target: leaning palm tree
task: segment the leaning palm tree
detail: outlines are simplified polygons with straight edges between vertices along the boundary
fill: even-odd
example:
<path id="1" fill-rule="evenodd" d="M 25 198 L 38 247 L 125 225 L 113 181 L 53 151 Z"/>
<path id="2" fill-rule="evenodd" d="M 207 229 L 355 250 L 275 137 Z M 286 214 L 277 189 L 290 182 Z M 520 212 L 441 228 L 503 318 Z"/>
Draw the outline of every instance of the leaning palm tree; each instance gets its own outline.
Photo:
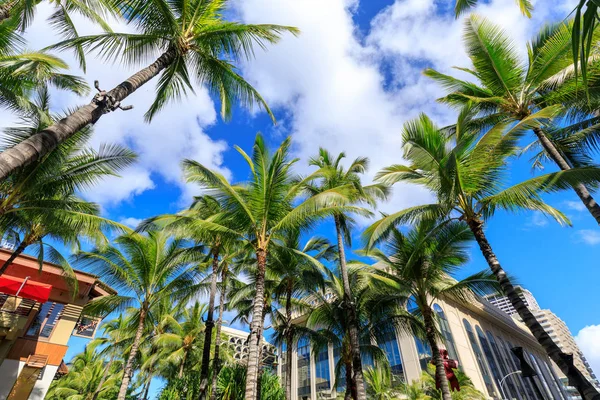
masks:
<path id="1" fill-rule="evenodd" d="M 404 149 L 404 159 L 409 160 L 410 165 L 393 165 L 378 173 L 377 178 L 389 184 L 401 181 L 415 183 L 430 189 L 438 202 L 413 207 L 386 216 L 369 227 L 365 232 L 367 246 L 371 247 L 386 236 L 386 232 L 404 221 L 445 218 L 462 220 L 468 224 L 483 255 L 505 294 L 531 332 L 561 370 L 588 400 L 599 394 L 579 371 L 569 364 L 567 357 L 545 331 L 515 291 L 509 278 L 495 255 L 483 229 L 485 221 L 501 210 L 513 212 L 525 209 L 538 211 L 566 224 L 570 223 L 562 213 L 543 202 L 540 194 L 568 189 L 576 185 L 594 183 L 600 181 L 600 170 L 592 167 L 575 169 L 541 175 L 505 188 L 503 183 L 507 173 L 507 159 L 518 151 L 516 143 L 523 134 L 532 128 L 541 125 L 542 110 L 509 128 L 504 124 L 498 124 L 481 136 L 478 130 L 472 131 L 467 127 L 472 126 L 467 113 L 462 113 L 456 127 L 454 135 L 449 136 L 445 130 L 439 129 L 425 114 L 405 124 L 403 135 Z"/>
<path id="2" fill-rule="evenodd" d="M 335 188 L 295 203 L 304 185 L 292 174 L 292 167 L 296 161 L 289 158 L 290 137 L 286 139 L 276 151 L 270 153 L 260 133 L 255 140 L 252 156 L 237 148 L 246 161 L 251 172 L 249 182 L 231 185 L 224 176 L 190 160 L 184 161 L 184 171 L 188 182 L 197 183 L 224 204 L 227 219 L 225 224 L 221 221 L 208 219 L 197 223 L 209 232 L 240 240 L 249 246 L 254 254 L 256 262 L 254 278 L 256 284 L 251 317 L 248 362 L 248 371 L 245 396 L 246 400 L 255 400 L 259 365 L 259 351 L 265 300 L 265 276 L 268 256 L 272 242 L 272 238 L 289 229 L 298 229 L 306 226 L 335 212 L 352 212 L 356 207 L 348 206 L 348 188 Z"/>
<path id="3" fill-rule="evenodd" d="M 468 260 L 468 245 L 473 239 L 472 233 L 466 223 L 454 221 L 437 226 L 435 222 L 424 220 L 405 234 L 397 229 L 391 229 L 386 238 L 382 242 L 382 250 L 373 249 L 369 254 L 377 263 L 380 268 L 374 276 L 390 287 L 390 291 L 400 293 L 403 300 L 407 295 L 414 300 L 416 318 L 422 323 L 424 332 L 432 354 L 432 361 L 435 366 L 435 377 L 440 384 L 443 400 L 452 400 L 438 343 L 445 340 L 436 327 L 433 303 L 442 298 L 446 298 L 462 303 L 468 303 L 473 294 L 486 294 L 499 290 L 496 279 L 490 271 L 483 271 L 458 281 L 452 277 L 460 266 Z"/>
<path id="4" fill-rule="evenodd" d="M 576 79 L 573 75 L 573 61 L 571 57 L 571 33 L 569 25 L 562 23 L 544 27 L 533 41 L 528 44 L 528 63 L 523 63 L 507 33 L 486 19 L 472 14 L 465 22 L 464 43 L 473 67 L 460 69 L 473 75 L 477 82 L 473 83 L 440 73 L 431 69 L 426 69 L 425 74 L 440 83 L 450 93 L 438 100 L 455 107 L 477 109 L 481 118 L 480 124 L 492 124 L 498 121 L 519 121 L 541 111 L 550 111 L 580 115 L 577 120 L 578 125 L 583 122 L 579 120 L 596 120 L 596 116 L 589 111 L 573 113 L 573 98 L 577 98 L 578 91 Z M 563 152 L 553 142 L 541 124 L 530 129 L 547 157 L 563 171 L 574 168 L 574 162 Z M 600 206 L 593 198 L 588 187 L 581 183 L 574 185 L 574 191 L 595 219 L 600 225 Z"/>
<path id="5" fill-rule="evenodd" d="M 311 180 L 304 189 L 311 195 L 316 195 L 325 191 L 340 188 L 350 189 L 351 195 L 347 204 L 360 204 L 375 205 L 377 199 L 386 199 L 388 192 L 387 186 L 380 184 L 375 184 L 363 187 L 360 176 L 367 171 L 369 162 L 368 158 L 356 158 L 346 170 L 342 164 L 345 154 L 341 153 L 335 158 L 326 150 L 320 147 L 318 156 L 311 158 L 309 164 L 320 168 L 312 175 L 317 179 Z M 353 364 L 354 380 L 357 386 L 358 394 L 358 400 L 366 400 L 366 395 L 362 370 L 362 362 L 360 357 L 358 335 L 358 323 L 353 304 L 354 302 L 347 271 L 345 251 L 344 245 L 351 246 L 351 237 L 350 230 L 353 220 L 347 213 L 339 212 L 333 214 L 336 231 L 340 271 L 345 290 L 345 307 L 350 319 L 350 340 L 353 357 Z M 369 215 L 369 210 L 356 208 L 363 215 Z"/>
<path id="6" fill-rule="evenodd" d="M 89 313 L 105 313 L 135 305 L 139 312 L 137 328 L 123 373 L 123 377 L 118 396 L 119 400 L 124 400 L 133 372 L 133 366 L 142 338 L 147 317 L 156 304 L 167 297 L 174 302 L 184 302 L 197 291 L 195 263 L 198 257 L 195 251 L 188 251 L 181 240 L 169 240 L 169 237 L 158 232 L 150 232 L 145 235 L 134 233 L 118 237 L 114 241 L 114 245 L 78 253 L 75 259 L 84 266 L 91 269 L 122 293 L 109 296 L 89 302 Z"/>
<path id="7" fill-rule="evenodd" d="M 67 261 L 55 247 L 45 239 L 52 239 L 68 245 L 78 245 L 80 238 L 85 237 L 101 242 L 107 240 L 102 233 L 103 228 L 117 227 L 122 230 L 126 228 L 100 216 L 98 205 L 79 198 L 78 193 L 89 188 L 106 177 L 112 176 L 135 161 L 136 155 L 129 150 L 117 145 L 102 145 L 98 151 L 87 146 L 92 134 L 90 129 L 86 128 L 71 137 L 52 153 L 37 163 L 17 171 L 7 180 L 0 183 L 0 229 L 5 234 L 9 234 L 18 241 L 15 251 L 0 268 L 1 275 L 18 256 L 30 246 L 35 246 L 40 259 L 47 258 L 60 265 L 67 271 L 71 270 Z M 50 124 L 57 117 L 49 112 L 49 96 L 47 90 L 40 90 L 35 101 L 35 112 L 30 113 L 21 126 L 4 129 L 3 148 L 8 148 L 23 142 Z"/>
<path id="8" fill-rule="evenodd" d="M 224 17 L 227 0 L 192 0 L 148 2 L 144 0 L 121 0 L 116 3 L 127 22 L 135 26 L 138 33 L 107 33 L 76 38 L 59 43 L 54 47 L 61 49 L 81 47 L 84 51 L 99 50 L 101 54 L 109 58 L 120 57 L 125 63 L 140 63 L 151 57 L 159 55 L 155 61 L 132 76 L 110 91 L 100 91 L 91 102 L 14 148 L 0 154 L 0 180 L 4 179 L 15 170 L 42 157 L 62 142 L 87 125 L 94 123 L 106 113 L 120 108 L 120 103 L 136 90 L 160 74 L 155 99 L 145 116 L 148 121 L 169 102 L 179 98 L 193 89 L 193 79 L 199 85 L 206 85 L 210 92 L 221 99 L 221 113 L 224 118 L 230 118 L 233 103 L 239 102 L 244 106 L 260 105 L 273 117 L 268 107 L 258 92 L 236 72 L 236 68 L 231 61 L 252 57 L 255 45 L 265 49 L 267 44 L 276 43 L 283 32 L 299 33 L 296 28 L 274 25 L 251 25 L 227 21 Z"/>

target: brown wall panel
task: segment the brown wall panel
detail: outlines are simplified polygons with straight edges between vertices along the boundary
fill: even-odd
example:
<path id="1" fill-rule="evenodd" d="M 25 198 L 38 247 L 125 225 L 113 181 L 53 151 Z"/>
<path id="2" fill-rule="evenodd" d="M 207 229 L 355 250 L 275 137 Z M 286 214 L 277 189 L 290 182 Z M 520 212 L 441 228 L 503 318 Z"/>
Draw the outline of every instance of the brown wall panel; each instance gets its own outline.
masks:
<path id="1" fill-rule="evenodd" d="M 33 354 L 40 354 L 48 356 L 48 365 L 59 366 L 68 348 L 66 345 L 61 345 L 22 338 L 19 337 L 7 355 L 7 359 L 26 361 L 29 356 Z"/>

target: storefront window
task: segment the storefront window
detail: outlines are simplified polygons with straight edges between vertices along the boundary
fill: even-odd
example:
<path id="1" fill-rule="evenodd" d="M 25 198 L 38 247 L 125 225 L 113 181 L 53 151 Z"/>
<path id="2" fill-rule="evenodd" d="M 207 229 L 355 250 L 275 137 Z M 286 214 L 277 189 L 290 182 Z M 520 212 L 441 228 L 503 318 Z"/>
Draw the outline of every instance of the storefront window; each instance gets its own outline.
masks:
<path id="1" fill-rule="evenodd" d="M 398 345 L 397 338 L 394 327 L 391 324 L 386 326 L 386 327 L 380 338 L 378 338 L 378 345 L 385 353 L 389 362 L 394 383 L 405 382 L 402 360 L 400 350 Z"/>
<path id="2" fill-rule="evenodd" d="M 321 349 L 316 357 L 316 388 L 317 392 L 323 391 L 327 391 L 331 389 L 330 375 L 329 358 L 328 347 L 326 346 L 322 349 Z"/>
<path id="3" fill-rule="evenodd" d="M 310 364 L 310 345 L 307 338 L 301 338 L 298 342 L 297 360 L 298 378 L 298 399 L 309 399 L 311 396 L 311 387 Z"/>
<path id="4" fill-rule="evenodd" d="M 435 311 L 438 318 L 439 327 L 444 340 L 444 343 L 448 352 L 449 358 L 455 360 L 459 360 L 454 341 L 450 328 L 448 321 L 444 312 L 438 304 L 433 304 L 433 310 Z"/>
<path id="5" fill-rule="evenodd" d="M 466 319 L 463 319 L 463 323 L 465 328 L 474 354 L 478 364 L 479 369 L 485 384 L 487 390 L 489 395 L 493 397 L 495 394 L 495 390 L 487 367 L 481 350 L 478 343 L 474 333 L 470 324 Z"/>

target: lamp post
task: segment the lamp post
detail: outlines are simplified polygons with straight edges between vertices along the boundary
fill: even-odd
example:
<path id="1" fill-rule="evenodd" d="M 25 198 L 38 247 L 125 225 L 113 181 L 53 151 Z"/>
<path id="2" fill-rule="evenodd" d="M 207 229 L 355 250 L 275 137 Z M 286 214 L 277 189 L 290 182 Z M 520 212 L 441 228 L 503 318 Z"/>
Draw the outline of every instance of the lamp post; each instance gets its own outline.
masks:
<path id="1" fill-rule="evenodd" d="M 503 399 L 508 399 L 504 391 L 503 384 L 506 379 L 510 376 L 516 374 L 520 374 L 523 372 L 520 370 L 509 373 L 501 379 L 500 384 L 500 391 L 501 389 Z"/>

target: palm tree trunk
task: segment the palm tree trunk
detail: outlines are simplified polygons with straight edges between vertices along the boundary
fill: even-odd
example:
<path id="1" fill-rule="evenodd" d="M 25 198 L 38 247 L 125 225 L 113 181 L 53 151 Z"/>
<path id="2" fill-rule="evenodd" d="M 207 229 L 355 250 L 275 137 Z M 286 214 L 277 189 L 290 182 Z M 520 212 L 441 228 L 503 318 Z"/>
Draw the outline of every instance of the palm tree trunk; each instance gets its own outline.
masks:
<path id="1" fill-rule="evenodd" d="M 215 299 L 217 288 L 217 278 L 219 262 L 219 252 L 217 248 L 213 252 L 213 256 L 211 281 L 207 317 L 205 324 L 205 335 L 203 347 L 201 370 L 200 371 L 200 399 L 207 399 L 207 394 L 210 360 L 210 353 L 212 341 L 212 332 L 214 324 L 214 319 Z"/>
<path id="2" fill-rule="evenodd" d="M 452 400 L 452 398 L 449 387 L 442 358 L 437 343 L 435 331 L 435 323 L 431 308 L 427 307 L 422 311 L 425 327 L 426 337 L 432 352 L 432 360 L 435 366 L 435 374 L 436 382 L 440 384 L 443 400 Z"/>
<path id="3" fill-rule="evenodd" d="M 353 372 L 352 363 L 348 361 L 345 365 L 346 388 L 346 393 L 345 391 L 344 399 L 347 400 L 356 399 L 356 387 L 354 383 L 353 376 Z"/>
<path id="4" fill-rule="evenodd" d="M 291 366 L 292 360 L 293 332 L 292 329 L 292 311 L 291 307 L 292 297 L 292 280 L 289 278 L 286 296 L 286 302 L 285 306 L 286 310 L 286 322 L 287 326 L 286 337 L 286 355 L 285 353 L 286 361 L 286 369 L 285 373 L 286 379 L 286 388 L 285 386 L 286 394 L 286 400 L 292 400 L 292 387 L 291 383 L 292 365 Z"/>
<path id="5" fill-rule="evenodd" d="M 19 246 L 15 249 L 11 255 L 4 263 L 0 269 L 0 276 L 4 274 L 9 266 L 10 266 L 19 255 L 23 253 L 23 251 L 27 248 L 28 244 L 29 243 L 25 240 L 24 240 L 20 242 Z"/>
<path id="6" fill-rule="evenodd" d="M 100 381 L 97 387 L 92 396 L 92 400 L 96 400 L 102 388 L 102 387 L 106 380 L 108 376 L 109 371 L 114 361 L 114 355 L 113 355 L 105 367 Z"/>
<path id="7" fill-rule="evenodd" d="M 129 383 L 133 374 L 133 364 L 139 348 L 140 343 L 144 328 L 144 324 L 147 313 L 146 307 L 144 304 L 140 310 L 140 314 L 139 321 L 136 333 L 128 358 L 124 371 L 124 375 L 119 391 L 118 395 L 117 400 L 124 400 L 126 396 Z"/>
<path id="8" fill-rule="evenodd" d="M 571 165 L 567 161 L 556 148 L 552 142 L 548 138 L 541 128 L 533 128 L 534 132 L 550 159 L 552 159 L 559 168 L 564 171 L 572 169 Z M 600 206 L 591 195 L 586 186 L 582 184 L 577 184 L 573 188 L 577 195 L 593 217 L 600 226 Z"/>
<path id="9" fill-rule="evenodd" d="M 256 251 L 257 256 L 256 289 L 252 313 L 251 330 L 249 340 L 249 348 L 247 368 L 247 375 L 245 393 L 245 400 L 257 400 L 257 384 L 259 364 L 259 353 L 261 338 L 261 328 L 264 306 L 265 276 L 267 257 L 266 249 L 259 247 Z"/>
<path id="10" fill-rule="evenodd" d="M 66 117 L 23 141 L 11 148 L 0 153 L 0 181 L 4 180 L 14 171 L 38 160 L 54 149 L 61 143 L 86 126 L 97 121 L 102 115 L 112 110 L 115 104 L 122 101 L 143 85 L 159 74 L 165 68 L 172 63 L 175 58 L 176 54 L 174 49 L 170 49 L 164 53 L 152 64 L 136 73 L 107 93 L 105 97 L 113 100 L 107 101 L 101 101 L 96 97 L 88 104 L 78 109 Z"/>
<path id="11" fill-rule="evenodd" d="M 338 215 L 334 216 L 336 230 L 341 272 L 344 289 L 344 305 L 347 311 L 349 328 L 350 346 L 352 357 L 354 382 L 356 386 L 357 396 L 357 400 L 366 400 L 366 393 L 362 368 L 362 363 L 360 353 L 359 330 L 356 309 L 351 291 L 346 263 L 344 245 L 342 236 L 341 223 Z"/>
<path id="12" fill-rule="evenodd" d="M 143 393 L 144 393 L 142 399 L 144 400 L 148 400 L 149 391 L 151 383 L 152 377 L 150 377 L 150 379 L 145 383 L 145 387 Z"/>
<path id="13" fill-rule="evenodd" d="M 581 395 L 586 400 L 600 400 L 600 394 L 587 380 L 577 368 L 573 365 L 572 356 L 564 353 L 561 350 L 543 328 L 515 290 L 507 275 L 501 266 L 488 241 L 483 230 L 483 221 L 473 218 L 468 218 L 467 222 L 491 270 L 496 277 L 503 291 L 526 325 L 533 335 L 544 349 L 548 355 L 558 366 L 568 379 L 570 385 L 575 386 Z"/>
<path id="14" fill-rule="evenodd" d="M 7 19 L 11 16 L 11 12 L 14 5 L 15 1 L 9 1 L 4 4 L 0 6 L 0 23 Z"/>
<path id="15" fill-rule="evenodd" d="M 213 364 L 212 387 L 210 395 L 210 400 L 216 400 L 216 396 L 218 380 L 218 374 L 220 371 L 220 350 L 221 336 L 220 338 L 224 311 L 225 297 L 225 293 L 227 286 L 227 266 L 223 264 L 222 271 L 221 286 L 222 286 L 220 298 L 219 310 L 219 314 L 218 319 L 216 325 L 215 346 Z"/>
<path id="16" fill-rule="evenodd" d="M 178 374 L 178 378 L 182 379 L 184 372 L 185 368 L 185 364 L 187 357 L 187 351 L 185 351 L 180 366 Z"/>
<path id="17" fill-rule="evenodd" d="M 259 336 L 260 340 L 259 344 L 258 367 L 258 374 L 256 394 L 256 398 L 260 400 L 262 397 L 262 377 L 264 372 L 262 368 L 263 358 L 263 349 L 262 340 L 264 328 L 264 324 L 267 313 L 267 308 L 265 307 L 263 311 L 262 321 L 260 327 Z M 265 305 L 267 300 L 265 297 Z"/>

